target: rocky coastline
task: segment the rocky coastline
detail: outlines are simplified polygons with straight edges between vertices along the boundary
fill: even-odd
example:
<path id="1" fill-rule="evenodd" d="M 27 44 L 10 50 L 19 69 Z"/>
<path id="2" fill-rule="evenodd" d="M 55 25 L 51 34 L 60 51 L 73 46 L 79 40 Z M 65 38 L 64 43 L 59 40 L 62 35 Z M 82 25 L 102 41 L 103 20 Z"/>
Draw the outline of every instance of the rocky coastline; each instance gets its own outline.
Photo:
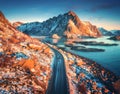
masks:
<path id="1" fill-rule="evenodd" d="M 95 92 L 98 92 L 99 94 L 103 94 L 107 92 L 107 94 L 109 93 L 114 94 L 119 94 L 119 92 L 117 88 L 116 90 L 115 84 L 116 84 L 118 80 L 119 82 L 120 77 L 114 74 L 114 73 L 107 69 L 102 66 L 94 61 L 84 57 L 75 55 L 75 54 L 68 51 L 64 49 L 64 50 L 58 47 L 54 46 L 52 47 L 54 47 L 62 53 L 65 59 L 66 63 L 68 78 L 70 87 L 73 87 L 69 89 L 71 90 L 69 91 L 73 92 L 70 94 L 74 94 L 75 92 L 79 92 L 81 94 L 85 93 L 86 94 L 95 94 Z M 87 93 L 90 92 L 92 93 Z"/>

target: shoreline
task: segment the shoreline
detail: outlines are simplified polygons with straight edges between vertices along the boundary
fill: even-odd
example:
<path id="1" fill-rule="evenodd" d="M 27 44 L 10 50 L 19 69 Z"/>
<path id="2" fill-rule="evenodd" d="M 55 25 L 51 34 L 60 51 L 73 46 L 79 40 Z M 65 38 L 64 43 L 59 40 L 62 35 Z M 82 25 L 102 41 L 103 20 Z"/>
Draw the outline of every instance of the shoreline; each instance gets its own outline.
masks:
<path id="1" fill-rule="evenodd" d="M 118 94 L 114 86 L 114 85 L 120 78 L 120 76 L 117 76 L 116 74 L 102 66 L 96 62 L 92 60 L 82 56 L 78 55 L 75 54 L 67 50 L 59 48 L 58 46 L 57 48 L 58 50 L 62 50 L 64 52 L 69 53 L 76 57 L 76 58 L 80 58 L 84 61 L 85 61 L 88 66 L 91 66 L 92 70 L 93 71 L 89 70 L 91 71 L 87 71 L 91 74 L 92 71 L 92 73 L 96 79 L 97 79 L 107 88 L 112 92 L 116 92 L 114 93 Z M 105 76 L 106 77 L 103 76 L 104 74 Z"/>
<path id="2" fill-rule="evenodd" d="M 101 65 L 95 61 L 86 57 L 79 55 L 77 55 L 73 53 L 66 50 L 65 51 L 79 57 L 88 61 L 92 63 L 94 63 L 100 67 L 111 73 L 119 78 L 120 78 L 120 76 L 119 76 L 110 70 Z"/>
<path id="3" fill-rule="evenodd" d="M 104 89 L 108 91 L 109 92 L 115 93 L 116 94 L 120 94 L 116 92 L 119 92 L 116 88 L 115 84 L 120 80 L 120 76 L 117 75 L 108 69 L 99 64 L 93 60 L 85 57 L 83 56 L 81 56 L 69 51 L 69 50 L 64 49 L 55 45 L 49 44 L 52 47 L 58 50 L 62 55 L 66 57 L 67 54 L 66 64 L 68 77 L 69 81 L 70 89 L 70 91 L 76 92 L 80 92 L 79 90 L 81 86 L 84 87 L 86 87 L 86 91 L 84 92 L 89 92 L 87 91 L 94 92 L 89 90 L 89 89 L 93 89 L 91 87 L 87 88 L 86 86 L 88 85 L 85 83 L 91 83 L 94 87 L 94 83 L 88 82 L 87 80 L 94 82 L 98 85 L 95 86 L 99 88 L 99 85 L 97 84 L 102 84 L 101 90 L 102 89 Z M 81 60 L 86 63 L 81 66 L 77 65 L 75 58 L 77 59 L 81 59 Z M 71 60 L 73 57 L 73 63 L 69 62 L 70 58 Z M 84 82 L 80 82 L 82 81 L 82 78 Z M 69 54 L 71 55 L 69 58 Z M 78 70 L 79 72 L 75 71 Z M 74 88 L 75 90 L 71 89 Z M 81 76 L 84 75 L 84 77 Z M 94 88 L 93 90 L 95 90 Z M 87 77 L 89 78 L 86 78 Z M 76 83 L 73 83 L 74 82 Z M 103 91 L 104 93 L 104 90 Z"/>
<path id="4" fill-rule="evenodd" d="M 101 65 L 95 61 L 86 57 L 80 55 L 76 55 L 76 54 L 69 51 L 56 46 L 57 48 L 67 52 L 74 55 L 75 56 L 79 57 L 88 61 L 92 63 L 94 63 L 100 67 L 111 73 L 115 76 L 119 78 L 120 78 L 120 76 L 116 74 L 110 70 Z"/>

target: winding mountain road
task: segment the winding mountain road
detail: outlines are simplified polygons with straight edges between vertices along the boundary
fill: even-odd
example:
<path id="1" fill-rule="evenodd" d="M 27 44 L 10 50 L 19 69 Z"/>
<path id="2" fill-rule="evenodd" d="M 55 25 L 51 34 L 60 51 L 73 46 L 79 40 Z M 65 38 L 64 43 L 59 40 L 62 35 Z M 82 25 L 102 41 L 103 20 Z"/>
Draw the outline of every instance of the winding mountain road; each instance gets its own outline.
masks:
<path id="1" fill-rule="evenodd" d="M 51 78 L 49 82 L 48 87 L 46 94 L 69 94 L 69 88 L 67 79 L 65 66 L 64 61 L 64 59 L 60 52 L 53 48 L 51 48 L 54 52 L 55 55 L 53 63 L 52 70 L 53 71 L 52 74 Z"/>

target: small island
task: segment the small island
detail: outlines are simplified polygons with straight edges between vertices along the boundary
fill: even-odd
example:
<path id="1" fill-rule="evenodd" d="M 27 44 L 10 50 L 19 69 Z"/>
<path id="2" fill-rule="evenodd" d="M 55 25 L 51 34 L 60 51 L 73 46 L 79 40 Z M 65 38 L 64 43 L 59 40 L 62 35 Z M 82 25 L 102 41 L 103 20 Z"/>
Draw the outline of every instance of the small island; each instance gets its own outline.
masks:
<path id="1" fill-rule="evenodd" d="M 117 46 L 119 44 L 114 43 L 110 44 L 110 43 L 99 42 L 93 41 L 82 41 L 78 42 L 75 42 L 73 43 L 85 45 L 96 46 Z"/>

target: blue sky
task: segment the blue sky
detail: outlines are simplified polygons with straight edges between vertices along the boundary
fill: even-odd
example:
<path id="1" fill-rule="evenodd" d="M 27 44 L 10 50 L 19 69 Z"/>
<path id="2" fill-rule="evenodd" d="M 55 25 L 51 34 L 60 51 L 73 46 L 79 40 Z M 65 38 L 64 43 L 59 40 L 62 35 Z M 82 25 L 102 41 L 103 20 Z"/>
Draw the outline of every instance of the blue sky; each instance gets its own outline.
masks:
<path id="1" fill-rule="evenodd" d="M 60 14 L 63 14 L 69 11 L 70 10 L 74 11 L 79 17 L 81 20 L 85 21 L 89 21 L 93 24 L 98 26 L 99 27 L 103 27 L 107 29 L 120 29 L 120 0 L 0 0 L 0 9 L 11 22 L 19 21 L 26 22 L 41 21 L 39 22 L 46 20 L 51 17 L 56 16 Z"/>

